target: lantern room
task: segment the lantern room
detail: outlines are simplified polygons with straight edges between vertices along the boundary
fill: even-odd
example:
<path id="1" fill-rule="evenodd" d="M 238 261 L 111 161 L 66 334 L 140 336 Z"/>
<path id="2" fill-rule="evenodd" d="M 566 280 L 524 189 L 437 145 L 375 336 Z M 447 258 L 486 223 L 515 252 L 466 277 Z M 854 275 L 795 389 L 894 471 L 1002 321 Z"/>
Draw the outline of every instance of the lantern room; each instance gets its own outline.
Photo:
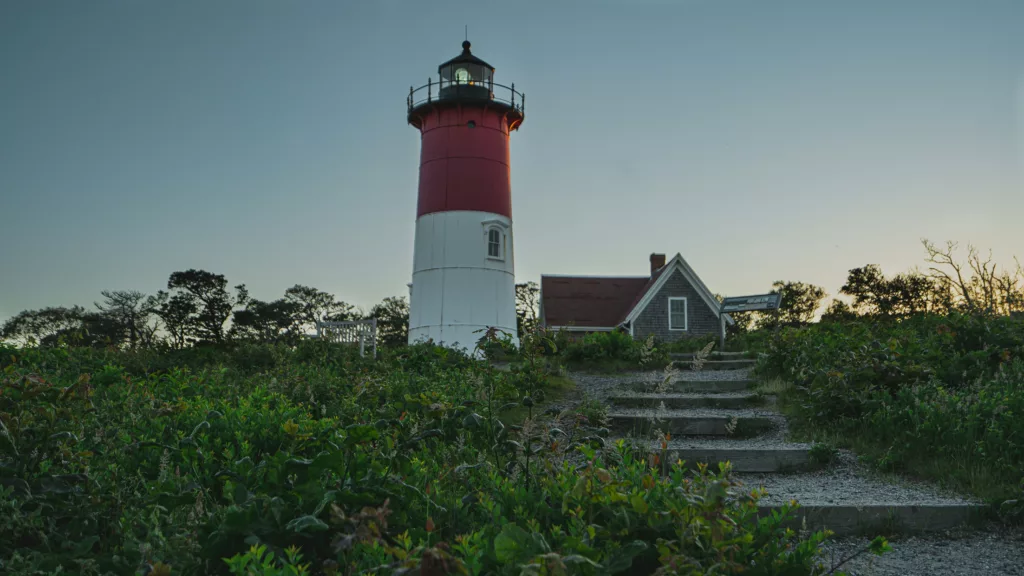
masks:
<path id="1" fill-rule="evenodd" d="M 470 50 L 471 45 L 468 40 L 462 43 L 463 50 L 460 55 L 440 65 L 438 69 L 440 79 L 439 90 L 440 99 L 451 98 L 477 98 L 490 99 L 492 95 L 493 77 L 494 68 L 479 58 L 473 55 Z"/>
<path id="2" fill-rule="evenodd" d="M 418 88 L 411 88 L 407 99 L 408 111 L 408 122 L 415 127 L 421 128 L 425 116 L 436 110 L 438 105 L 461 105 L 484 106 L 504 112 L 509 130 L 515 130 L 524 119 L 525 111 L 525 95 L 515 90 L 515 85 L 503 86 L 494 82 L 494 67 L 471 53 L 471 45 L 469 40 L 462 42 L 462 53 L 438 66 L 438 77 L 428 79 L 428 83 Z"/>

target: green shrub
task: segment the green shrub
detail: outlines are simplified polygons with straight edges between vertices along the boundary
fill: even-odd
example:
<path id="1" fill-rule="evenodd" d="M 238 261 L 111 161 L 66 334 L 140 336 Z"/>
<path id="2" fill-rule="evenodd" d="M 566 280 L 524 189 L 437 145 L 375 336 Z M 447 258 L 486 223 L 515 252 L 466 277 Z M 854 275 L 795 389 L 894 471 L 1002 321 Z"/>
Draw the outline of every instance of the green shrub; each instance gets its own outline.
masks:
<path id="1" fill-rule="evenodd" d="M 596 367 L 617 365 L 629 368 L 652 367 L 664 366 L 668 359 L 667 352 L 657 344 L 653 338 L 644 341 L 636 340 L 626 332 L 617 330 L 609 332 L 599 332 L 587 334 L 583 339 L 569 342 L 563 349 L 563 358 L 570 364 Z"/>
<path id="2" fill-rule="evenodd" d="M 761 329 L 727 335 L 725 352 L 747 352 L 751 354 L 756 354 L 763 351 L 775 334 L 774 330 L 768 329 Z M 714 344 L 712 352 L 720 352 L 720 336 L 715 333 L 683 338 L 677 341 L 661 343 L 660 347 L 670 353 L 693 353 L 701 350 L 710 343 Z"/>
<path id="3" fill-rule="evenodd" d="M 662 346 L 668 351 L 674 353 L 693 353 L 702 350 L 710 343 L 714 343 L 713 351 L 718 351 L 719 341 L 719 336 L 715 334 L 708 334 L 701 336 L 695 336 L 683 338 L 672 342 L 663 343 Z"/>
<path id="4" fill-rule="evenodd" d="M 782 332 L 772 343 L 757 367 L 762 376 L 790 381 L 796 386 L 786 404 L 797 425 L 816 430 L 832 430 L 846 436 L 883 468 L 908 471 L 951 483 L 992 499 L 1016 497 L 1024 471 L 1024 373 L 1024 322 L 1012 318 L 953 315 L 949 316 L 919 316 L 900 322 L 863 321 L 826 324 Z"/>
<path id="5" fill-rule="evenodd" d="M 605 442 L 606 431 L 583 419 L 557 426 L 536 421 L 533 396 L 544 392 L 535 370 L 495 371 L 463 354 L 424 345 L 384 351 L 376 362 L 358 357 L 345 347 L 316 342 L 290 346 L 131 353 L 85 350 L 3 348 L 0 402 L 0 571 L 13 574 L 213 574 L 392 573 L 419 567 L 425 573 L 616 573 L 650 573 L 660 565 L 675 566 L 675 573 L 719 572 L 820 574 L 813 557 L 825 534 L 798 535 L 784 528 L 785 514 L 758 519 L 757 498 L 726 473 L 670 467 Z M 499 415 L 522 404 L 528 416 L 521 426 L 503 423 Z M 628 350 L 621 339 L 607 349 Z"/>
<path id="6" fill-rule="evenodd" d="M 819 443 L 815 443 L 810 449 L 808 453 L 809 463 L 815 468 L 826 468 L 835 462 L 838 456 L 838 450 L 830 445 Z"/>

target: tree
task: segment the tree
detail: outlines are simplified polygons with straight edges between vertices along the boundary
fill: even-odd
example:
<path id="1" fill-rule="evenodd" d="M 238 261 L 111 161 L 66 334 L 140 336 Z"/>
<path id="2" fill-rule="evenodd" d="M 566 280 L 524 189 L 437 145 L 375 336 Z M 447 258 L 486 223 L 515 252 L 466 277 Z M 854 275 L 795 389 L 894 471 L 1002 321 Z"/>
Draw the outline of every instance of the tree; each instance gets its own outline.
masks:
<path id="1" fill-rule="evenodd" d="M 779 325 L 792 326 L 803 326 L 813 321 L 817 311 L 827 294 L 823 288 L 814 285 L 801 282 L 789 282 L 777 281 L 773 283 L 771 293 L 782 295 L 778 311 L 758 314 L 757 322 L 758 328 L 771 328 Z"/>
<path id="2" fill-rule="evenodd" d="M 95 304 L 102 319 L 99 324 L 109 326 L 106 330 L 113 344 L 120 345 L 127 342 L 128 347 L 134 349 L 152 344 L 158 327 L 150 322 L 158 303 L 157 299 L 138 291 L 101 291 L 105 302 Z"/>
<path id="3" fill-rule="evenodd" d="M 233 298 L 227 290 L 228 283 L 225 276 L 201 270 L 190 270 L 171 273 L 167 286 L 169 290 L 177 290 L 168 302 L 179 296 L 175 304 L 177 314 L 188 310 L 188 319 L 180 324 L 187 335 L 197 341 L 220 343 L 225 340 L 224 325 L 236 306 L 244 306 L 249 298 L 244 283 L 236 286 L 237 295 Z"/>
<path id="4" fill-rule="evenodd" d="M 180 293 L 172 295 L 164 291 L 158 291 L 155 300 L 155 308 L 154 313 L 162 320 L 164 329 L 168 332 L 168 343 L 174 348 L 183 348 L 190 340 L 189 336 L 191 332 L 190 327 L 193 320 L 198 311 L 196 303 L 189 295 Z"/>
<path id="5" fill-rule="evenodd" d="M 902 318 L 923 312 L 946 313 L 950 305 L 948 284 L 913 271 L 886 278 L 879 266 L 871 264 L 860 268 L 850 269 L 846 283 L 840 288 L 840 293 L 854 298 L 851 313 L 889 319 Z"/>
<path id="6" fill-rule="evenodd" d="M 314 288 L 298 284 L 286 290 L 284 299 L 296 306 L 295 316 L 297 323 L 296 329 L 306 333 L 316 332 L 316 323 L 322 321 L 345 321 L 357 319 L 358 315 L 353 306 L 347 303 L 336 300 L 334 295 Z"/>
<path id="7" fill-rule="evenodd" d="M 64 341 L 82 338 L 86 328 L 85 324 L 86 310 L 80 306 L 69 307 L 49 307 L 37 310 L 26 310 L 7 320 L 0 328 L 0 336 L 5 340 L 16 340 L 26 343 L 34 342 L 42 346 L 55 346 Z"/>
<path id="8" fill-rule="evenodd" d="M 270 302 L 252 299 L 247 302 L 245 309 L 234 311 L 232 327 L 228 335 L 233 339 L 255 340 L 262 342 L 277 342 L 296 338 L 302 333 L 297 330 L 299 313 L 299 303 L 282 299 Z"/>
<path id="9" fill-rule="evenodd" d="M 858 316 L 844 300 L 833 299 L 820 319 L 821 323 L 838 323 L 847 322 L 856 319 Z"/>
<path id="10" fill-rule="evenodd" d="M 388 297 L 371 309 L 369 317 L 377 319 L 378 340 L 382 346 L 396 347 L 405 346 L 408 342 L 409 316 L 409 305 L 404 297 Z"/>
<path id="11" fill-rule="evenodd" d="M 1024 269 L 1017 260 L 1015 269 L 1000 271 L 998 265 L 992 261 L 991 251 L 984 260 L 974 245 L 969 245 L 966 263 L 959 261 L 955 255 L 958 246 L 956 242 L 948 241 L 944 250 L 940 249 L 927 239 L 923 239 L 922 243 L 928 255 L 926 261 L 932 265 L 929 269 L 930 277 L 949 289 L 952 294 L 950 298 L 952 304 L 970 313 L 983 313 L 1005 315 L 1014 312 L 1024 311 Z"/>
<path id="12" fill-rule="evenodd" d="M 536 282 L 525 282 L 527 283 L 515 284 L 515 290 L 517 325 L 517 331 L 520 337 L 527 333 L 534 331 L 537 327 L 538 321 L 539 287 Z"/>

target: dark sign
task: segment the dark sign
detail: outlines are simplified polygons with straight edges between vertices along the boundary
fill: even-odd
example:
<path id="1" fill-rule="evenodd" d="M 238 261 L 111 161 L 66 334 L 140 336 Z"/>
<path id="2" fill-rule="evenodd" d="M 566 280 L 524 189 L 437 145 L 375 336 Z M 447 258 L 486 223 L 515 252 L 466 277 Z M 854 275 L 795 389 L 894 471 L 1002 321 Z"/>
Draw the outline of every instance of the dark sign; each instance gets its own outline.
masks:
<path id="1" fill-rule="evenodd" d="M 761 310 L 774 310 L 778 308 L 781 302 L 781 295 L 777 294 L 766 294 L 760 295 L 725 298 L 722 303 L 722 312 L 735 312 Z"/>

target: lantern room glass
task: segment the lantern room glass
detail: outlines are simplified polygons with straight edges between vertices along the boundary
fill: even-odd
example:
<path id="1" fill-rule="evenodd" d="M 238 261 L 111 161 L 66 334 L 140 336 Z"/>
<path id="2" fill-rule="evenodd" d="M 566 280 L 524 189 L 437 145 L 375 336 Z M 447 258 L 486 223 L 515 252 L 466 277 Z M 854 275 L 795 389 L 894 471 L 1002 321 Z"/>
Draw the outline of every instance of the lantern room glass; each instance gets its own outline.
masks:
<path id="1" fill-rule="evenodd" d="M 493 80 L 491 68 L 470 62 L 456 62 L 441 68 L 440 72 L 441 82 L 441 86 L 445 87 L 452 84 L 467 85 L 481 85 L 490 86 Z"/>

